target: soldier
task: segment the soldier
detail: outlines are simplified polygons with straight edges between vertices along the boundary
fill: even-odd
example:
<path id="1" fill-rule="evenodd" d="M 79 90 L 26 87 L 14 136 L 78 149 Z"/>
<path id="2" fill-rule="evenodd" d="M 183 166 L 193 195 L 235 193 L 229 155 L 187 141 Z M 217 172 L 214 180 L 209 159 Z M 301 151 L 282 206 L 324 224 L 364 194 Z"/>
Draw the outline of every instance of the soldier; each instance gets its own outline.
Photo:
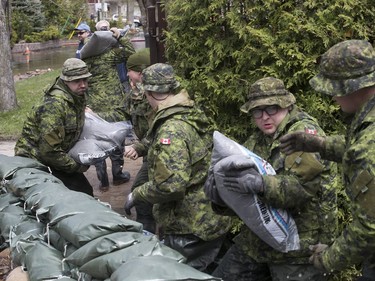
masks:
<path id="1" fill-rule="evenodd" d="M 183 254 L 187 259 L 187 264 L 201 271 L 209 270 L 220 250 L 226 233 L 231 227 L 230 218 L 217 215 L 211 210 L 209 202 L 204 193 L 203 188 L 210 162 L 212 143 L 212 125 L 209 120 L 190 98 L 186 90 L 178 91 L 180 83 L 175 79 L 172 66 L 167 64 L 157 63 L 143 70 L 142 75 L 142 82 L 146 97 L 154 112 L 155 116 L 149 130 L 148 139 L 152 140 L 148 150 L 148 171 L 149 181 L 136 188 L 128 196 L 125 208 L 127 212 L 139 201 L 145 201 L 153 204 L 153 212 L 156 222 L 163 227 L 165 244 Z"/>
<path id="2" fill-rule="evenodd" d="M 18 140 L 15 147 L 15 155 L 36 159 L 43 164 L 50 167 L 53 175 L 60 179 L 69 189 L 83 192 L 93 196 L 93 189 L 83 173 L 90 167 L 79 164 L 67 154 L 78 140 L 83 127 L 85 115 L 84 115 L 86 103 L 85 94 L 88 87 L 88 79 L 91 75 L 88 70 L 87 66 L 81 59 L 71 58 L 64 62 L 61 75 L 56 80 L 54 84 L 46 91 L 41 104 L 34 108 L 25 121 L 21 136 Z"/>
<path id="3" fill-rule="evenodd" d="M 339 43 L 330 48 L 321 58 L 319 73 L 310 80 L 310 84 L 316 91 L 333 97 L 344 112 L 352 115 L 352 121 L 348 129 L 345 140 L 342 136 L 319 137 L 298 132 L 284 136 L 281 140 L 281 147 L 285 153 L 290 154 L 296 151 L 312 151 L 319 152 L 323 158 L 341 162 L 343 169 L 343 181 L 352 203 L 352 214 L 353 220 L 346 226 L 346 230 L 327 249 L 327 245 L 317 245 L 313 246 L 314 253 L 311 259 L 315 266 L 326 271 L 341 270 L 352 265 L 366 261 L 368 265 L 364 271 L 364 280 L 375 280 L 375 240 L 374 236 L 375 226 L 375 182 L 374 178 L 375 172 L 375 118 L 375 51 L 369 42 L 361 40 L 349 40 Z"/>
<path id="4" fill-rule="evenodd" d="M 276 250 L 264 242 L 245 225 L 234 239 L 235 244 L 226 253 L 218 267 L 211 275 L 227 280 L 244 280 L 248 281 L 257 280 L 327 280 L 327 276 L 309 263 L 311 241 L 328 243 L 332 242 L 337 231 L 337 192 L 335 186 L 336 166 L 331 162 L 321 160 L 318 153 L 295 153 L 287 156 L 281 152 L 278 146 L 280 137 L 287 132 L 302 130 L 320 136 L 325 135 L 316 120 L 298 108 L 295 104 L 295 96 L 287 90 L 281 80 L 270 77 L 265 77 L 251 85 L 248 96 L 249 100 L 241 108 L 241 112 L 250 113 L 257 128 L 243 145 L 270 163 L 276 171 L 276 175 L 261 175 L 253 169 L 243 170 L 229 168 L 224 174 L 225 178 L 224 187 L 234 190 L 240 193 L 255 193 L 265 203 L 273 207 L 287 210 L 293 217 L 297 226 L 300 242 L 300 249 L 283 253 Z M 212 185 L 206 185 L 205 190 L 208 197 L 214 202 L 220 202 L 221 198 Z"/>
<path id="5" fill-rule="evenodd" d="M 116 119 L 112 119 L 109 113 L 115 107 L 124 103 L 126 97 L 117 71 L 117 65 L 126 62 L 129 56 L 135 52 L 135 51 L 128 37 L 116 28 L 111 28 L 114 37 L 118 40 L 119 46 L 109 49 L 98 55 L 84 58 L 92 75 L 89 82 L 88 97 L 88 111 L 93 111 L 107 121 L 112 122 L 123 121 L 127 120 L 125 116 L 120 116 Z M 113 185 L 118 185 L 129 181 L 130 177 L 130 173 L 126 171 L 123 172 L 123 166 L 124 162 L 123 155 L 124 147 L 122 146 L 114 151 L 110 156 L 112 167 Z M 100 190 L 104 191 L 108 190 L 109 186 L 107 171 L 106 161 L 102 161 L 95 165 L 100 183 Z"/>

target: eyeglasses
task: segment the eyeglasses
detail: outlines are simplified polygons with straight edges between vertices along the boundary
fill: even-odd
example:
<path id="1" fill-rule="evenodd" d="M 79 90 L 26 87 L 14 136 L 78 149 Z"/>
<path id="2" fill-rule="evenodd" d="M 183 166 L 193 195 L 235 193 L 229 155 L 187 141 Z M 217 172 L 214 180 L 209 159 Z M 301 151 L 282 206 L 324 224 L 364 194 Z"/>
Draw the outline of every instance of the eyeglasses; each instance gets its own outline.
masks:
<path id="1" fill-rule="evenodd" d="M 106 26 L 102 26 L 101 28 L 100 26 L 100 31 L 108 31 L 109 29 L 110 28 Z"/>
<path id="2" fill-rule="evenodd" d="M 79 35 L 81 35 L 87 32 L 85 31 L 81 31 L 76 33 Z"/>
<path id="3" fill-rule="evenodd" d="M 253 117 L 253 118 L 257 119 L 262 118 L 263 114 L 263 112 L 265 112 L 270 116 L 274 115 L 279 111 L 280 107 L 277 105 L 270 105 L 272 106 L 267 106 L 263 108 L 256 108 L 252 110 L 251 109 L 251 113 Z"/>

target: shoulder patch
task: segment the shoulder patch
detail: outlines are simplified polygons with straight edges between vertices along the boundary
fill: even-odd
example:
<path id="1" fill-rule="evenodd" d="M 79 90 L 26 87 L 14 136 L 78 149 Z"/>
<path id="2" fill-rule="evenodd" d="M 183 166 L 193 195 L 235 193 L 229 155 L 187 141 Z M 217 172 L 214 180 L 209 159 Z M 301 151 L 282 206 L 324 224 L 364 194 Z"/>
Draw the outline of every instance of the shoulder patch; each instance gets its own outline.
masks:
<path id="1" fill-rule="evenodd" d="M 171 144 L 171 140 L 168 138 L 161 138 L 160 141 L 161 144 L 167 145 Z"/>
<path id="2" fill-rule="evenodd" d="M 305 132 L 309 134 L 316 135 L 317 134 L 317 130 L 314 128 L 315 129 L 305 127 Z"/>

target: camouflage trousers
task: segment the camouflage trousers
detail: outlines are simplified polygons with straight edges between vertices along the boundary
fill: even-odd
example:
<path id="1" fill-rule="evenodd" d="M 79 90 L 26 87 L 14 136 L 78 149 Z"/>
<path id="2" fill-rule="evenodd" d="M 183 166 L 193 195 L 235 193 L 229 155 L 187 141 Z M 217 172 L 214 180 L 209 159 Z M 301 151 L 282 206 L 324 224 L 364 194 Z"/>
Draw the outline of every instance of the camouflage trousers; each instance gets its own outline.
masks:
<path id="1" fill-rule="evenodd" d="M 213 276 L 221 278 L 226 281 L 302 281 L 310 280 L 315 281 L 323 281 L 328 280 L 328 275 L 320 271 L 309 264 L 276 264 L 268 263 L 260 264 L 247 255 L 235 244 L 227 251 L 216 270 L 212 274 Z"/>

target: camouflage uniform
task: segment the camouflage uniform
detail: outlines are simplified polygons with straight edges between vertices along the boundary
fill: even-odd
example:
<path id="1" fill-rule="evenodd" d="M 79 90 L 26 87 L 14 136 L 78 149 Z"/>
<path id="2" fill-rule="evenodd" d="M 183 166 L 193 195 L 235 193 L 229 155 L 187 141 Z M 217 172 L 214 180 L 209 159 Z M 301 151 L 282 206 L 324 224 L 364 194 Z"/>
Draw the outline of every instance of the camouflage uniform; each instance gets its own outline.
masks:
<path id="1" fill-rule="evenodd" d="M 36 106 L 32 112 L 30 112 L 24 125 L 21 135 L 16 144 L 15 149 L 15 155 L 31 158 L 35 159 L 44 164 L 51 167 L 54 175 L 58 174 L 68 188 L 85 192 L 92 195 L 92 188 L 82 173 L 88 168 L 76 162 L 67 154 L 77 141 L 82 130 L 84 122 L 86 101 L 85 97 L 77 95 L 71 92 L 69 88 L 64 83 L 63 79 L 67 81 L 89 77 L 91 75 L 88 71 L 87 66 L 80 59 L 68 59 L 63 66 L 62 74 L 49 89 L 46 90 L 40 105 Z M 66 184 L 66 181 L 61 177 L 65 177 L 65 173 L 67 178 L 71 178 L 70 184 Z M 81 190 L 80 183 L 81 182 L 83 191 Z M 71 183 L 76 180 L 77 184 Z"/>
<path id="2" fill-rule="evenodd" d="M 240 109 L 246 113 L 259 106 L 268 105 L 278 105 L 282 108 L 293 107 L 279 125 L 273 135 L 267 135 L 257 129 L 243 145 L 270 163 L 276 171 L 276 176 L 263 176 L 265 191 L 261 196 L 262 201 L 276 208 L 288 210 L 296 222 L 300 240 L 300 250 L 283 253 L 272 248 L 244 225 L 238 235 L 234 238 L 235 246 L 228 251 L 219 267 L 213 274 L 226 280 L 266 280 L 272 276 L 272 280 L 327 280 L 324 276 L 309 263 L 310 250 L 309 245 L 320 242 L 332 243 L 337 233 L 337 190 L 335 186 L 337 169 L 336 165 L 331 162 L 322 160 L 318 153 L 309 153 L 299 152 L 287 156 L 279 151 L 279 138 L 286 133 L 298 131 L 308 131 L 315 134 L 324 135 L 316 120 L 294 105 L 294 96 L 285 89 L 282 81 L 274 78 L 264 78 L 254 83 L 250 88 L 249 101 Z M 272 274 L 267 274 L 269 268 Z"/>
<path id="3" fill-rule="evenodd" d="M 149 181 L 133 190 L 134 201 L 147 201 L 154 204 L 153 213 L 156 220 L 163 228 L 165 235 L 165 244 L 186 255 L 188 264 L 203 271 L 214 260 L 221 246 L 223 238 L 231 226 L 229 218 L 216 215 L 210 207 L 209 201 L 205 196 L 203 188 L 210 162 L 212 143 L 212 124 L 200 109 L 196 108 L 193 101 L 189 97 L 187 91 L 183 90 L 159 106 L 149 130 L 148 137 L 151 141 L 148 152 L 148 169 Z M 145 90 L 161 93 L 170 93 L 179 87 L 179 83 L 174 79 L 173 70 L 170 66 L 163 64 L 156 64 L 147 68 L 143 72 L 143 84 Z"/>
<path id="4" fill-rule="evenodd" d="M 344 142 L 338 136 L 326 137 L 324 157 L 342 162 L 342 173 L 345 186 L 352 203 L 352 220 L 343 232 L 328 249 L 323 252 L 321 256 L 323 265 L 327 271 L 340 270 L 354 264 L 358 264 L 366 260 L 370 267 L 375 267 L 375 207 L 374 203 L 375 199 L 375 148 L 374 144 L 375 134 L 375 95 L 374 95 L 354 114 Z M 359 40 L 349 40 L 337 44 L 327 51 L 322 57 L 320 68 L 320 73 L 310 80 L 311 86 L 319 92 L 333 96 L 343 97 L 361 89 L 375 86 L 375 52 L 370 43 Z M 374 272 L 365 280 L 375 280 Z"/>
<path id="5" fill-rule="evenodd" d="M 88 99 L 87 104 L 93 111 L 109 122 L 126 121 L 128 116 L 118 116 L 114 117 L 107 114 L 112 111 L 114 107 L 121 105 L 125 102 L 126 97 L 117 70 L 117 65 L 126 61 L 130 55 L 136 52 L 127 36 L 121 36 L 118 40 L 119 46 L 111 49 L 99 55 L 86 58 L 84 60 L 87 64 L 92 76 L 89 81 Z M 123 157 L 123 153 L 124 147 L 120 147 L 111 154 L 113 181 L 115 185 L 120 184 L 129 180 L 130 176 L 128 172 L 122 172 L 124 162 Z M 98 177 L 103 188 L 109 186 L 106 165 L 106 161 L 95 164 L 97 171 Z"/>

